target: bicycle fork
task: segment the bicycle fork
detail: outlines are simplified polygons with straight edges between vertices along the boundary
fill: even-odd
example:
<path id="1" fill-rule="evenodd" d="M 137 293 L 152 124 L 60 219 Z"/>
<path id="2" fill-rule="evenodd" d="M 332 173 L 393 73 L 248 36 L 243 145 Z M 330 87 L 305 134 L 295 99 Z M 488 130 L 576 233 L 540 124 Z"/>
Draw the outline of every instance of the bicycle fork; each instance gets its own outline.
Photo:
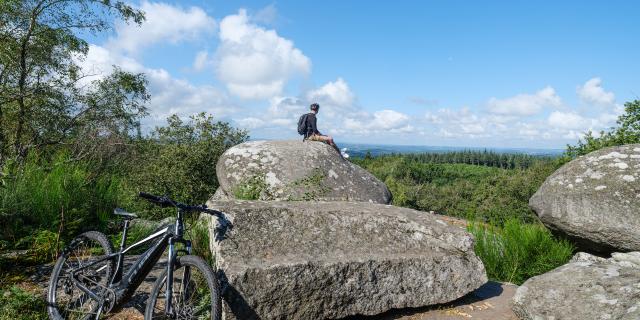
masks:
<path id="1" fill-rule="evenodd" d="M 166 286 L 165 314 L 170 315 L 174 315 L 173 300 L 174 293 L 173 290 L 173 283 L 174 279 L 173 274 L 176 267 L 176 262 L 177 252 L 181 251 L 187 254 L 191 254 L 191 241 L 182 239 L 177 239 L 169 238 L 167 272 L 167 278 L 165 282 Z M 184 300 L 190 279 L 190 272 L 189 267 L 185 266 L 183 271 L 183 275 L 180 284 L 181 292 L 180 292 L 182 300 Z M 175 244 L 176 242 L 184 244 L 186 250 L 175 250 Z M 177 298 L 175 302 L 180 302 Z"/>

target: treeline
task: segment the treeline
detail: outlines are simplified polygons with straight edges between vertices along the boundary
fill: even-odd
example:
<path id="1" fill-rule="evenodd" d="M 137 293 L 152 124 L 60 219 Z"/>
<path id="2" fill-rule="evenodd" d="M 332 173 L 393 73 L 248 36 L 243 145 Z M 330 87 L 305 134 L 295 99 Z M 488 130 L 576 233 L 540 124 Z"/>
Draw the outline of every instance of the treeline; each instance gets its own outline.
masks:
<path id="1" fill-rule="evenodd" d="M 547 161 L 554 158 L 550 156 L 540 156 L 518 153 L 500 153 L 484 149 L 483 151 L 475 150 L 469 150 L 433 153 L 422 153 L 406 154 L 402 155 L 406 160 L 422 163 L 445 164 L 465 164 L 485 166 L 506 169 L 525 169 L 540 161 Z M 398 154 L 391 154 L 389 155 L 381 155 L 380 158 L 401 156 Z M 372 156 L 369 152 L 365 157 L 371 160 Z"/>

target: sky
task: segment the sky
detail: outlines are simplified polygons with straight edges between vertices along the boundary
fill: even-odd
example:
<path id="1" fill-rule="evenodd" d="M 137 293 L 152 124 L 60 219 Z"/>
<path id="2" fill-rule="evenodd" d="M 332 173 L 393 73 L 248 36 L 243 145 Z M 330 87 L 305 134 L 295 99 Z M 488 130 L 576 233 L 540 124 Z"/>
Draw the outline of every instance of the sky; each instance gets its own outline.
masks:
<path id="1" fill-rule="evenodd" d="M 127 71 L 144 73 L 150 83 L 149 117 L 143 122 L 147 131 L 160 124 L 172 113 L 185 117 L 204 111 L 239 128 L 247 129 L 252 139 L 299 139 L 296 129 L 297 120 L 313 102 L 320 103 L 318 125 L 321 132 L 333 136 L 337 142 L 470 147 L 560 148 L 575 143 L 589 130 L 597 132 L 615 125 L 615 120 L 624 110 L 624 103 L 640 96 L 639 25 L 635 15 L 640 9 L 639 1 L 290 1 L 194 1 L 130 2 L 145 12 L 146 20 L 140 27 L 117 21 L 112 32 L 89 37 L 90 51 L 80 63 L 84 70 L 99 77 L 106 75 L 117 65 Z"/>

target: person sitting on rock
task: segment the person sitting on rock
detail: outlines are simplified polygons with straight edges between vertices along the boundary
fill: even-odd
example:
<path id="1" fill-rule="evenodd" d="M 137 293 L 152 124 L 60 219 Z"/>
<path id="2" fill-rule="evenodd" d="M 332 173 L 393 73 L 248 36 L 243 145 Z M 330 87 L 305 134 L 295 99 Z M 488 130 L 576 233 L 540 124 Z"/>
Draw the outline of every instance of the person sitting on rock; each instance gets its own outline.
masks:
<path id="1" fill-rule="evenodd" d="M 318 103 L 314 103 L 310 105 L 311 113 L 307 114 L 306 121 L 306 131 L 304 136 L 304 140 L 319 141 L 324 142 L 328 144 L 334 148 L 343 158 L 347 158 L 349 156 L 340 151 L 340 150 L 336 144 L 331 136 L 321 134 L 317 128 L 317 120 L 316 116 L 319 111 L 320 107 Z"/>

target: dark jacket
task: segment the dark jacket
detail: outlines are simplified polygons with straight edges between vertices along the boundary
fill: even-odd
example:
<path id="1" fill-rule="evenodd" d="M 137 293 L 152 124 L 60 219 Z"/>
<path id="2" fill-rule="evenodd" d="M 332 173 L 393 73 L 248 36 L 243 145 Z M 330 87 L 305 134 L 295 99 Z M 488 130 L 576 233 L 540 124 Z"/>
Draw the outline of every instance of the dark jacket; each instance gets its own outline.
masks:
<path id="1" fill-rule="evenodd" d="M 306 119 L 306 131 L 305 138 L 307 138 L 312 135 L 314 134 L 319 135 L 321 135 L 317 128 L 317 120 L 316 115 L 312 112 L 310 113 L 309 113 Z"/>

